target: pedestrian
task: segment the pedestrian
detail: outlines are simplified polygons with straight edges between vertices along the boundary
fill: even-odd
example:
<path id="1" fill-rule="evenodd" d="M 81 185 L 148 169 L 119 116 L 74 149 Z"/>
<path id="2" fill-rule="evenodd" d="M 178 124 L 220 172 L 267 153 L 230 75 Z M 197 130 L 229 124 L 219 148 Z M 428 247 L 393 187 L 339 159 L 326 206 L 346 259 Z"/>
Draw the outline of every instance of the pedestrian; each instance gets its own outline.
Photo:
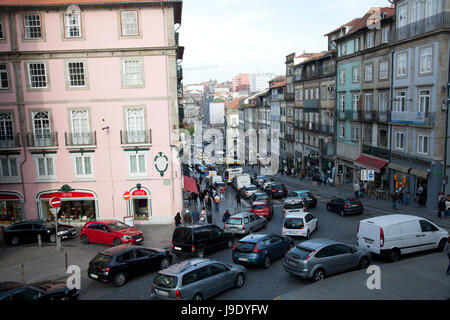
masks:
<path id="1" fill-rule="evenodd" d="M 419 184 L 419 185 L 416 192 L 416 200 L 419 205 L 419 207 L 421 207 L 420 203 L 420 199 L 422 196 L 423 192 L 423 188 L 421 184 Z"/>
<path id="2" fill-rule="evenodd" d="M 188 191 L 188 205 L 191 206 L 193 201 L 192 198 L 192 193 Z"/>
<path id="3" fill-rule="evenodd" d="M 197 193 L 194 192 L 192 193 L 193 205 L 197 207 L 198 206 L 198 202 L 197 201 L 198 197 Z"/>
<path id="4" fill-rule="evenodd" d="M 447 268 L 446 273 L 448 275 L 450 275 L 450 236 L 449 236 L 445 245 L 443 252 L 444 255 L 448 255 L 447 256 L 449 260 L 449 264 Z"/>
<path id="5" fill-rule="evenodd" d="M 215 207 L 215 212 L 217 213 L 219 212 L 220 204 L 220 200 L 221 200 L 219 195 L 218 194 L 214 197 Z"/>
<path id="6" fill-rule="evenodd" d="M 284 176 L 284 169 L 280 169 L 281 175 Z"/>
<path id="7" fill-rule="evenodd" d="M 440 197 L 440 201 L 438 203 L 438 210 L 437 217 L 440 218 L 441 218 L 441 213 L 446 213 L 446 198 L 444 197 Z"/>
<path id="8" fill-rule="evenodd" d="M 364 185 L 362 181 L 359 181 L 359 189 L 360 189 L 359 193 L 361 198 L 364 198 Z"/>
<path id="9" fill-rule="evenodd" d="M 403 190 L 403 186 L 404 185 L 400 184 L 399 191 L 399 203 L 400 205 L 403 201 L 403 193 L 404 195 Z"/>
<path id="10" fill-rule="evenodd" d="M 448 217 L 450 208 L 450 195 L 447 195 L 447 197 L 445 201 L 446 207 L 445 213 L 445 217 Z"/>
<path id="11" fill-rule="evenodd" d="M 407 184 L 406 183 L 403 189 L 403 203 L 404 205 L 408 205 L 409 199 L 409 189 Z"/>
<path id="12" fill-rule="evenodd" d="M 212 209 L 212 197 L 208 194 L 207 196 L 206 203 L 208 210 L 211 211 Z"/>
<path id="13" fill-rule="evenodd" d="M 204 191 L 202 190 L 200 190 L 199 195 L 200 206 L 204 206 L 205 205 L 204 202 L 204 196 L 205 198 Z"/>
<path id="14" fill-rule="evenodd" d="M 207 220 L 207 214 L 206 207 L 203 207 L 201 212 L 200 215 L 200 221 L 201 223 L 205 223 Z"/>
<path id="15" fill-rule="evenodd" d="M 398 210 L 398 198 L 399 200 L 398 194 L 398 190 L 394 190 L 391 196 L 393 206 L 392 209 L 397 210 Z"/>
<path id="16" fill-rule="evenodd" d="M 183 225 L 188 225 L 192 224 L 192 217 L 189 210 L 187 209 L 186 208 L 185 214 L 183 216 Z"/>
<path id="17" fill-rule="evenodd" d="M 237 207 L 239 207 L 240 209 L 241 205 L 241 196 L 240 192 L 237 192 L 235 196 L 235 198 L 237 202 Z"/>
<path id="18" fill-rule="evenodd" d="M 195 208 L 192 212 L 192 219 L 194 224 L 197 224 L 199 221 L 200 215 L 199 211 Z"/>
<path id="19" fill-rule="evenodd" d="M 182 225 L 182 218 L 180 214 L 180 212 L 177 212 L 176 216 L 174 218 L 175 227 L 177 228 Z"/>
<path id="20" fill-rule="evenodd" d="M 358 182 L 356 180 L 353 186 L 354 190 L 355 198 L 359 198 L 360 186 Z"/>
<path id="21" fill-rule="evenodd" d="M 222 218 L 222 222 L 225 223 L 226 223 L 226 222 L 231 215 L 229 212 L 229 210 L 227 209 L 224 214 Z"/>
<path id="22" fill-rule="evenodd" d="M 366 180 L 363 184 L 363 190 L 364 196 L 366 196 L 368 191 L 368 183 Z"/>

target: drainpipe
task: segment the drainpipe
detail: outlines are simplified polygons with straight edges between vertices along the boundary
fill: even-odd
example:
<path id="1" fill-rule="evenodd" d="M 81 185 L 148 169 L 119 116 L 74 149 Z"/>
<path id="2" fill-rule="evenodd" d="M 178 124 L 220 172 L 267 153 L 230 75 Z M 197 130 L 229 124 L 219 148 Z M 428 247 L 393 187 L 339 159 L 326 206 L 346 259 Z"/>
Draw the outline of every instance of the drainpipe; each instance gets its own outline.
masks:
<path id="1" fill-rule="evenodd" d="M 444 161 L 444 176 L 448 175 L 447 174 L 447 160 L 448 140 L 448 123 L 449 113 L 448 108 L 449 110 L 450 94 L 450 44 L 448 53 L 449 57 L 448 68 L 448 72 L 447 91 L 447 95 L 446 100 L 447 98 L 446 105 L 446 112 L 445 133 L 445 142 Z M 445 195 L 445 190 L 446 184 L 442 184 L 442 191 Z"/>
<path id="2" fill-rule="evenodd" d="M 391 49 L 391 69 L 390 90 L 390 110 L 392 114 L 393 104 L 393 98 L 394 74 L 394 70 L 395 44 Z M 392 124 L 389 124 L 389 163 L 391 163 L 392 155 Z M 390 4 L 394 4 L 394 17 L 396 17 L 397 7 L 396 1 L 388 0 Z M 390 183 L 391 179 L 389 173 L 389 176 L 388 187 L 392 187 Z M 395 23 L 396 25 L 395 18 L 394 21 L 394 32 L 396 32 L 396 28 Z M 388 117 L 388 124 L 389 122 L 389 115 Z M 392 189 L 388 191 L 391 192 Z"/>

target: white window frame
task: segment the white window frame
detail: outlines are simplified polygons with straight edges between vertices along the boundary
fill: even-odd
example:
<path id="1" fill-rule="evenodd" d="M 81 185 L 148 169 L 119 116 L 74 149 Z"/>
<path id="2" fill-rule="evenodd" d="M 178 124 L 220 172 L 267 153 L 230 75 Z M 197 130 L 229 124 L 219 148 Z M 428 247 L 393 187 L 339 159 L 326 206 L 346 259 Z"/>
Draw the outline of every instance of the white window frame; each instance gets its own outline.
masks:
<path id="1" fill-rule="evenodd" d="M 379 94 L 378 98 L 379 102 L 379 112 L 387 112 L 387 111 L 389 108 L 388 104 L 389 98 L 388 92 L 386 91 L 380 91 Z"/>
<path id="2" fill-rule="evenodd" d="M 386 27 L 383 27 L 381 32 L 382 38 L 382 43 L 385 44 L 383 43 L 387 43 L 389 42 L 389 38 L 390 28 L 389 26 L 384 26 Z"/>
<path id="3" fill-rule="evenodd" d="M 339 137 L 343 139 L 345 138 L 345 125 L 343 124 L 339 124 Z"/>
<path id="4" fill-rule="evenodd" d="M 339 75 L 339 84 L 341 85 L 345 85 L 345 69 L 341 69 L 343 70 L 340 70 Z"/>
<path id="5" fill-rule="evenodd" d="M 355 52 L 361 51 L 360 50 L 360 38 L 358 37 L 356 38 L 355 39 L 354 46 Z"/>
<path id="6" fill-rule="evenodd" d="M 407 52 L 403 52 L 398 54 L 397 53 L 396 62 L 396 73 L 397 77 L 406 77 L 408 73 L 407 67 L 408 61 L 408 54 Z"/>
<path id="7" fill-rule="evenodd" d="M 419 51 L 419 73 L 420 75 L 427 74 L 431 74 L 433 70 L 433 47 L 426 47 L 424 48 L 420 48 Z M 424 52 L 429 53 L 425 55 Z"/>
<path id="8" fill-rule="evenodd" d="M 340 93 L 342 94 L 339 94 L 339 112 L 345 112 L 345 106 L 346 100 L 345 102 L 346 95 L 344 93 Z"/>
<path id="9" fill-rule="evenodd" d="M 36 61 L 37 62 L 27 62 L 26 64 L 27 68 L 28 80 L 28 87 L 31 89 L 48 89 L 49 87 L 49 83 L 47 65 L 45 62 L 41 61 L 40 62 Z M 43 65 L 44 74 L 43 75 L 34 75 L 34 77 L 41 77 L 43 76 L 45 79 L 45 86 L 33 86 L 33 82 L 31 72 L 31 65 Z"/>
<path id="10" fill-rule="evenodd" d="M 318 100 L 320 99 L 319 87 L 316 87 L 315 90 L 315 99 Z"/>
<path id="11" fill-rule="evenodd" d="M 388 80 L 389 78 L 389 62 L 387 61 L 380 61 L 379 66 L 379 80 Z"/>
<path id="12" fill-rule="evenodd" d="M 6 40 L 5 31 L 3 20 L 3 16 L 0 15 L 0 40 Z"/>
<path id="13" fill-rule="evenodd" d="M 368 32 L 367 35 L 367 48 L 373 48 L 375 43 L 375 32 Z"/>
<path id="14" fill-rule="evenodd" d="M 418 134 L 417 139 L 417 152 L 418 154 L 427 155 L 429 154 L 429 145 L 430 147 L 429 140 L 429 135 L 422 134 Z M 425 146 L 426 145 L 426 149 L 425 151 Z M 425 144 L 425 140 L 426 140 L 426 144 Z"/>
<path id="15" fill-rule="evenodd" d="M 1 62 L 3 63 L 0 63 L 0 66 L 4 66 L 4 69 L 1 69 L 0 72 L 0 90 L 7 90 L 11 89 L 11 86 L 9 74 L 9 68 L 8 63 L 4 62 L 6 63 Z M 3 75 L 6 75 L 6 79 L 8 83 L 8 85 L 7 87 L 3 87 L 2 81 Z"/>
<path id="16" fill-rule="evenodd" d="M 35 163 L 36 175 L 36 182 L 55 182 L 57 181 L 56 168 L 56 154 L 51 153 L 53 154 L 44 154 L 46 155 L 39 154 L 35 154 L 33 155 L 33 159 Z M 39 161 L 40 159 L 44 159 L 45 174 L 44 175 L 40 175 L 39 165 Z M 48 174 L 48 160 L 46 159 L 50 159 L 52 163 L 53 170 L 53 174 Z"/>
<path id="17" fill-rule="evenodd" d="M 408 111 L 408 108 L 406 98 L 406 91 L 402 91 L 404 90 L 400 91 L 397 91 L 395 100 L 394 109 L 395 112 L 404 112 Z"/>
<path id="18" fill-rule="evenodd" d="M 139 15 L 139 11 L 137 10 L 122 10 L 124 11 L 120 11 L 120 17 L 121 35 L 122 37 L 135 36 L 139 36 L 140 34 Z M 136 13 L 135 18 L 136 18 L 134 23 L 133 30 L 135 27 L 136 31 L 135 34 L 128 30 L 126 30 L 126 26 L 128 25 L 132 25 L 131 23 L 125 24 L 124 23 L 124 13 L 127 14 L 131 13 L 132 12 Z"/>
<path id="19" fill-rule="evenodd" d="M 90 152 L 86 153 L 71 153 L 71 156 L 73 164 L 73 168 L 74 176 L 75 180 L 80 181 L 92 181 L 95 179 L 94 168 L 94 152 Z M 91 172 L 90 173 L 86 173 L 86 159 L 89 159 Z M 78 172 L 77 162 L 77 158 L 81 158 L 81 167 L 82 173 Z"/>
<path id="20" fill-rule="evenodd" d="M 364 97 L 365 98 L 364 105 L 364 111 L 369 112 L 373 111 L 373 93 L 366 93 Z M 370 105 L 370 108 L 367 107 Z M 370 103 L 367 102 L 371 101 L 370 102 Z"/>
<path id="21" fill-rule="evenodd" d="M 125 152 L 127 161 L 129 179 L 136 179 L 149 178 L 149 151 L 145 151 L 141 150 L 139 151 L 129 151 Z M 136 172 L 132 172 L 131 164 L 131 160 L 134 156 L 136 160 Z M 144 161 L 143 159 L 144 170 L 142 171 L 140 167 L 140 163 L 139 162 L 142 156 L 143 156 Z"/>
<path id="22" fill-rule="evenodd" d="M 321 96 L 322 101 L 326 101 L 328 98 L 328 87 L 326 85 L 322 85 L 321 87 L 322 93 L 322 98 Z"/>
<path id="23" fill-rule="evenodd" d="M 401 131 L 395 131 L 394 136 L 394 148 L 398 150 L 405 150 L 405 132 Z M 401 139 L 398 138 L 402 137 L 401 138 Z M 401 145 L 400 143 L 401 141 Z"/>
<path id="24" fill-rule="evenodd" d="M 420 89 L 419 92 L 419 99 L 418 112 L 425 113 L 429 113 L 431 110 L 431 90 L 429 89 Z M 428 92 L 428 94 L 423 94 L 426 92 Z"/>
<path id="25" fill-rule="evenodd" d="M 81 12 L 73 12 L 69 13 L 63 13 L 63 15 L 64 31 L 63 29 L 65 39 L 73 39 L 82 38 L 83 36 L 82 23 L 82 19 Z M 70 34 L 72 30 L 74 31 L 78 30 L 78 35 L 70 35 Z M 74 17 L 78 17 L 74 19 L 71 18 Z"/>
<path id="26" fill-rule="evenodd" d="M 123 88 L 140 88 L 144 87 L 144 71 L 143 60 L 140 58 L 125 58 L 127 59 L 122 59 L 122 78 Z M 139 67 L 139 71 L 135 70 L 132 72 L 127 72 L 127 64 L 132 63 L 130 62 L 135 62 L 135 66 L 129 66 L 135 68 Z M 130 83 L 130 79 L 132 74 L 136 75 L 134 77 L 134 83 Z"/>
<path id="27" fill-rule="evenodd" d="M 355 66 L 353 67 L 352 68 L 352 83 L 358 83 L 360 80 L 360 68 L 359 66 Z"/>
<path id="28" fill-rule="evenodd" d="M 87 69 L 87 65 L 86 61 L 67 61 L 66 63 L 67 79 L 67 84 L 68 88 L 78 89 L 81 88 L 87 88 L 88 84 L 88 79 L 87 74 L 88 76 Z M 82 73 L 77 73 L 71 74 L 71 64 L 82 64 L 82 69 Z M 83 82 L 84 80 L 84 84 L 80 85 L 73 85 L 71 79 L 72 81 L 72 77 L 76 78 L 78 75 L 80 79 L 75 79 L 75 81 L 80 81 L 81 77 Z M 81 71 L 80 67 L 77 71 Z M 73 71 L 76 68 L 72 68 Z"/>
<path id="29" fill-rule="evenodd" d="M 365 82 L 373 82 L 373 73 L 374 67 L 373 63 L 369 63 L 371 64 L 366 64 L 364 67 L 365 70 L 364 71 Z M 370 68 L 370 72 L 368 71 Z"/>
<path id="30" fill-rule="evenodd" d="M 33 13 L 29 12 L 31 13 L 26 13 L 22 15 L 22 21 L 24 30 L 23 31 L 23 35 L 25 40 L 40 40 L 44 39 L 43 19 L 42 14 L 40 13 Z M 33 26 L 31 26 L 27 25 L 27 21 L 26 17 L 28 16 L 39 16 L 39 25 Z M 28 33 L 28 28 L 34 28 L 32 27 L 37 28 L 37 26 L 40 30 L 40 37 L 30 37 L 31 34 Z"/>
<path id="31" fill-rule="evenodd" d="M 351 141 L 356 142 L 360 141 L 359 140 L 359 127 L 357 126 L 351 126 Z"/>
<path id="32" fill-rule="evenodd" d="M 20 167 L 20 156 L 18 155 L 0 155 L 0 183 L 12 183 L 21 182 Z M 12 175 L 12 173 L 11 162 L 15 162 L 15 170 L 16 175 Z M 6 163 L 7 167 L 5 168 L 4 169 L 3 163 L 6 159 Z M 7 173 L 8 174 L 4 175 L 4 171 L 6 169 Z"/>
<path id="33" fill-rule="evenodd" d="M 357 112 L 358 110 L 358 105 L 361 98 L 361 94 L 359 93 L 354 93 L 356 94 L 352 94 L 352 112 Z"/>

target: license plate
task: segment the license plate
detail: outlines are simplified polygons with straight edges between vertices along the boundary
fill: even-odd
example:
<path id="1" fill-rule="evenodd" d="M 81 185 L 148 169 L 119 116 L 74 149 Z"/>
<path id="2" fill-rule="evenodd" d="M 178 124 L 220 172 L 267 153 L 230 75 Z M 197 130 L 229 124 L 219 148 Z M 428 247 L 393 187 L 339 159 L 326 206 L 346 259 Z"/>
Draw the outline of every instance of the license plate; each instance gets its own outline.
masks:
<path id="1" fill-rule="evenodd" d="M 296 265 L 298 264 L 294 261 L 290 260 L 288 260 L 288 263 L 292 265 Z"/>
<path id="2" fill-rule="evenodd" d="M 169 295 L 169 292 L 157 289 L 156 290 L 157 294 L 164 296 L 168 297 L 167 296 Z"/>
<path id="3" fill-rule="evenodd" d="M 371 244 L 373 244 L 374 241 L 370 239 L 364 239 L 366 243 Z"/>
<path id="4" fill-rule="evenodd" d="M 97 279 L 98 279 L 98 275 L 92 274 L 90 274 L 90 277 Z"/>
<path id="5" fill-rule="evenodd" d="M 174 247 L 175 250 L 177 250 L 181 251 L 183 249 L 179 247 Z"/>
<path id="6" fill-rule="evenodd" d="M 142 238 L 138 239 L 137 238 L 136 242 L 141 242 L 142 240 Z"/>
<path id="7" fill-rule="evenodd" d="M 248 258 L 239 258 L 239 261 L 243 261 L 247 262 L 248 260 Z"/>

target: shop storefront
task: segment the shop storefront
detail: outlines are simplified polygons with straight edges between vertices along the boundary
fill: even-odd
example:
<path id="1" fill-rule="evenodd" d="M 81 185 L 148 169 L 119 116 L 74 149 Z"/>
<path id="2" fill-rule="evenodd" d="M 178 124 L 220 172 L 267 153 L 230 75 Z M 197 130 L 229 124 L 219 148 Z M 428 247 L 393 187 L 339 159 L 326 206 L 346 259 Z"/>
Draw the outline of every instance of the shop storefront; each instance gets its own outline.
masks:
<path id="1" fill-rule="evenodd" d="M 24 212 L 24 201 L 23 197 L 20 193 L 4 191 L 0 191 L 0 223 L 13 223 L 17 221 L 20 221 L 25 219 L 23 212 Z"/>
<path id="2" fill-rule="evenodd" d="M 363 154 L 355 160 L 355 164 L 359 167 L 360 170 L 374 170 L 374 180 L 370 185 L 375 189 L 380 189 L 387 190 L 389 178 L 387 172 L 389 172 L 385 168 L 389 161 L 386 160 Z"/>
<path id="3" fill-rule="evenodd" d="M 152 215 L 151 199 L 151 195 L 148 189 L 142 187 L 138 190 L 136 187 L 130 190 L 131 196 L 129 203 L 129 215 L 133 216 L 134 221 L 136 222 L 149 221 Z"/>
<path id="4" fill-rule="evenodd" d="M 61 192 L 57 190 L 51 190 L 45 191 L 39 193 L 36 198 L 39 219 L 47 220 L 48 219 L 52 220 L 55 218 L 50 210 L 49 202 L 53 197 L 57 197 L 62 200 L 60 212 L 58 214 L 59 219 L 62 221 L 66 221 L 83 222 L 97 219 L 98 215 L 98 200 L 97 196 L 94 192 L 87 190 L 75 190 L 68 192 Z"/>

